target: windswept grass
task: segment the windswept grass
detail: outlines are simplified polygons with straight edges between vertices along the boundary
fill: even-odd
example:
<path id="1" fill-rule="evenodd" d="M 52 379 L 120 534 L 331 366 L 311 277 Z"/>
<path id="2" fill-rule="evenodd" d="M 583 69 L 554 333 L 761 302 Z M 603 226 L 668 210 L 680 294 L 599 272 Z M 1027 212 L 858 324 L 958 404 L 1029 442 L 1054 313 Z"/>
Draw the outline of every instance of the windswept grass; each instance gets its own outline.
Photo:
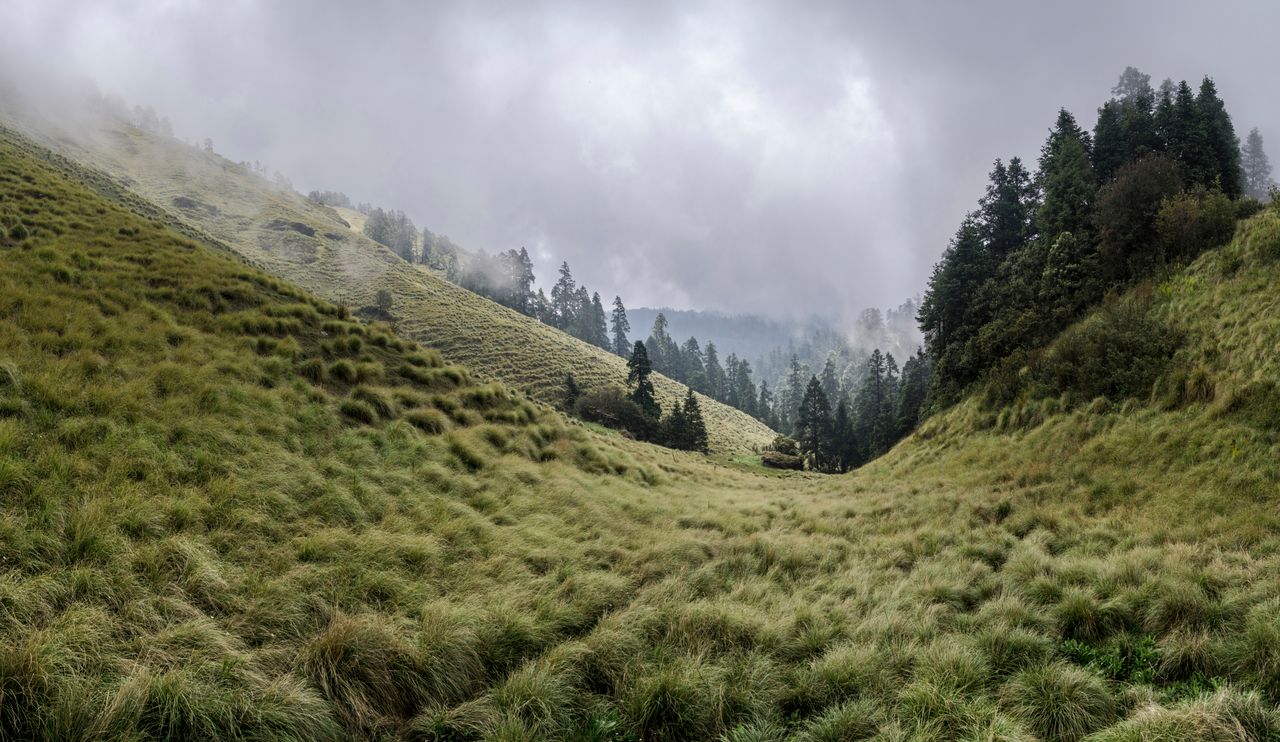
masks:
<path id="1" fill-rule="evenodd" d="M 884 458 L 848 477 L 779 475 L 628 441 L 571 422 L 379 326 L 352 321 L 336 306 L 189 240 L 65 178 L 28 148 L 1 141 L 0 274 L 0 739 L 816 740 L 905 739 L 1267 740 L 1280 736 L 1280 554 L 1277 550 L 1280 428 L 1267 413 L 1280 329 L 1273 289 L 1280 271 L 1280 214 L 1263 214 L 1243 226 L 1238 240 L 1149 290 L 1149 315 L 1177 330 L 1182 341 L 1148 394 L 1086 401 L 1044 395 L 993 411 L 976 398 L 934 420 Z M 1176 373 L 1192 393 L 1165 399 Z"/>
<path id="2" fill-rule="evenodd" d="M 391 292 L 396 329 L 403 336 L 444 352 L 447 358 L 488 379 L 499 381 L 551 406 L 562 403 L 564 378 L 570 370 L 585 390 L 626 382 L 625 360 L 461 288 L 419 266 L 410 265 L 368 238 L 331 208 L 317 205 L 216 155 L 116 122 L 100 122 L 102 129 L 85 128 L 47 142 L 111 174 L 163 209 L 147 207 L 195 234 L 208 234 L 258 267 L 354 311 L 373 306 L 379 290 Z M 700 401 L 713 451 L 724 453 L 749 453 L 771 442 L 775 433 L 746 414 L 703 396 Z M 667 408 L 684 397 L 685 387 L 657 373 L 653 377 L 660 402 Z M 34 136 L 51 124 L 41 122 L 28 128 Z M 310 234 L 281 226 L 304 225 Z M 345 341 L 357 345 L 366 340 L 354 338 Z"/>

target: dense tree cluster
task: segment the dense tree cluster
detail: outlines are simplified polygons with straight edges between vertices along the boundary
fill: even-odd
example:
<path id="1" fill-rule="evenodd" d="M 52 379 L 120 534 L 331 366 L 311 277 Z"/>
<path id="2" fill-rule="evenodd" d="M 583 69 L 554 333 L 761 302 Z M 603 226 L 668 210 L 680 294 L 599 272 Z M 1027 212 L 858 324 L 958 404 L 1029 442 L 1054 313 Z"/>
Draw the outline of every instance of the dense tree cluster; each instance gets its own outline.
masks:
<path id="1" fill-rule="evenodd" d="M 684 401 L 677 401 L 665 416 L 658 401 L 651 377 L 653 369 L 645 342 L 636 341 L 627 362 L 628 374 L 626 392 L 615 388 L 607 388 L 584 394 L 571 374 L 566 377 L 565 401 L 567 409 L 582 418 L 626 431 L 636 438 L 677 449 L 704 452 L 708 451 L 708 435 L 700 404 L 692 388 L 687 387 Z"/>
<path id="2" fill-rule="evenodd" d="M 1146 75 L 1129 67 L 1101 108 L 1092 134 L 1080 127 L 1069 111 L 1061 110 L 1041 151 L 1034 176 L 1018 158 L 996 161 L 979 207 L 964 219 L 932 275 L 918 316 L 933 374 L 929 392 L 930 408 L 944 407 L 989 374 L 1010 373 L 1025 362 L 1025 354 L 1048 340 L 1111 290 L 1139 281 L 1229 238 L 1239 206 L 1235 201 L 1266 177 L 1260 137 L 1245 144 L 1244 159 L 1231 120 L 1212 80 L 1206 77 L 1195 92 L 1185 81 L 1176 85 L 1167 80 L 1156 90 Z"/>

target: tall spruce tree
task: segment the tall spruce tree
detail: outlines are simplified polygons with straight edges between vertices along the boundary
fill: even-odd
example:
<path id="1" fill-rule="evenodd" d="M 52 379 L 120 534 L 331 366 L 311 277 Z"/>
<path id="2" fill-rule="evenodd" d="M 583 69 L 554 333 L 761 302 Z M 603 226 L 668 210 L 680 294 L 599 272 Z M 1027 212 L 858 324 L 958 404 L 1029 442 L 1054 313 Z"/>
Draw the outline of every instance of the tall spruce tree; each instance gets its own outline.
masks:
<path id="1" fill-rule="evenodd" d="M 550 302 L 554 327 L 566 331 L 571 331 L 576 321 L 576 311 L 578 304 L 577 288 L 566 260 L 559 269 L 559 277 L 556 283 L 552 288 Z"/>
<path id="2" fill-rule="evenodd" d="M 615 296 L 611 319 L 612 341 L 613 349 L 616 354 L 623 357 L 627 357 L 631 350 L 631 345 L 626 334 L 631 330 L 627 317 L 625 307 L 619 296 Z"/>
<path id="3" fill-rule="evenodd" d="M 704 363 L 706 375 L 706 394 L 713 399 L 719 401 L 724 401 L 727 383 L 727 375 L 719 360 L 717 348 L 714 343 L 708 342 L 704 350 Z"/>
<path id="4" fill-rule="evenodd" d="M 630 389 L 629 398 L 638 405 L 645 416 L 654 422 L 661 418 L 661 409 L 656 399 L 656 395 L 651 379 L 652 369 L 645 344 L 641 341 L 636 341 L 627 364 L 628 370 L 627 384 Z"/>
<path id="5" fill-rule="evenodd" d="M 605 350 L 611 350 L 611 344 L 609 336 L 607 316 L 598 292 L 593 292 L 591 304 L 590 342 L 595 345 Z"/>
<path id="6" fill-rule="evenodd" d="M 703 353 L 696 338 L 691 336 L 683 345 L 680 350 L 682 379 L 688 386 L 705 393 L 706 389 L 706 373 Z"/>
<path id="7" fill-rule="evenodd" d="M 1263 147 L 1263 139 L 1258 129 L 1254 127 L 1250 132 L 1241 150 L 1241 159 L 1244 176 L 1245 195 L 1264 202 L 1268 200 L 1274 183 L 1271 178 L 1272 168 Z"/>
<path id="8" fill-rule="evenodd" d="M 817 470 L 825 470 L 829 463 L 829 444 L 831 437 L 831 413 L 829 401 L 822 389 L 821 383 L 816 376 L 812 376 L 806 386 L 797 416 L 796 431 L 795 438 L 803 455 L 809 460 L 811 467 Z"/>
<path id="9" fill-rule="evenodd" d="M 986 193 L 980 202 L 979 212 L 982 236 L 989 251 L 996 260 L 1001 260 L 1025 246 L 1034 234 L 1034 217 L 1036 205 L 1036 189 L 1031 175 L 1027 172 L 1019 158 L 1013 157 L 1007 166 L 998 158 L 990 175 Z"/>
<path id="10" fill-rule="evenodd" d="M 852 417 L 849 412 L 847 401 L 842 396 L 837 404 L 831 427 L 830 441 L 828 445 L 831 468 L 838 472 L 844 472 L 861 464 L 858 443 Z"/>
<path id="11" fill-rule="evenodd" d="M 1206 155 L 1209 159 L 1207 170 L 1210 180 L 1207 186 L 1220 188 L 1228 198 L 1238 198 L 1241 194 L 1243 185 L 1240 163 L 1240 143 L 1229 115 L 1212 79 L 1206 76 L 1202 81 L 1196 100 L 1196 107 L 1200 126 L 1205 136 Z"/>
<path id="12" fill-rule="evenodd" d="M 685 428 L 684 449 L 705 453 L 709 450 L 707 431 L 701 408 L 692 388 L 687 388 L 683 408 L 685 419 Z"/>
<path id="13" fill-rule="evenodd" d="M 1081 129 L 1068 111 L 1062 108 L 1048 138 L 1041 151 L 1038 177 L 1042 198 L 1036 215 L 1039 234 L 1050 240 L 1065 232 L 1081 235 L 1089 234 L 1091 226 L 1091 211 L 1098 185 L 1090 163 L 1091 141 L 1089 134 Z"/>

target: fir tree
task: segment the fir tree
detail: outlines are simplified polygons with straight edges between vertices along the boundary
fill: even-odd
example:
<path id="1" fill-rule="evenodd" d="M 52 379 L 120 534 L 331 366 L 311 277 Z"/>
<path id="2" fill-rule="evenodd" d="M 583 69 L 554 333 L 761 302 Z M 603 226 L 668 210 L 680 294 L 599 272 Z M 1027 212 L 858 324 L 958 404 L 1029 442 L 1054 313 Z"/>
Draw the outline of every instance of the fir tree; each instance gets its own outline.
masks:
<path id="1" fill-rule="evenodd" d="M 660 428 L 660 442 L 667 447 L 683 450 L 688 450 L 688 423 L 682 403 L 678 399 L 673 405 L 670 412 L 662 420 Z"/>
<path id="2" fill-rule="evenodd" d="M 831 425 L 831 437 L 829 445 L 831 468 L 838 472 L 845 472 L 861 464 L 858 445 L 852 417 L 849 413 L 848 405 L 844 397 L 840 397 Z"/>
<path id="3" fill-rule="evenodd" d="M 683 345 L 680 350 L 681 359 L 680 368 L 682 376 L 681 380 L 691 387 L 705 393 L 706 381 L 705 363 L 699 343 L 695 337 L 690 337 Z"/>
<path id="4" fill-rule="evenodd" d="M 1242 191 L 1242 182 L 1240 162 L 1240 144 L 1230 117 L 1223 102 L 1218 96 L 1215 84 L 1211 78 L 1205 77 L 1202 82 L 1196 100 L 1196 108 L 1201 128 L 1204 132 L 1207 162 L 1206 169 L 1210 181 L 1204 185 L 1220 188 L 1225 195 L 1233 199 L 1239 197 Z"/>
<path id="5" fill-rule="evenodd" d="M 990 253 L 999 260 L 1024 247 L 1033 235 L 1034 216 L 1036 201 L 1035 187 L 1030 175 L 1023 166 L 1019 158 L 1013 157 L 1007 166 L 997 159 L 992 171 L 985 195 L 980 202 L 980 218 L 982 236 Z"/>
<path id="6" fill-rule="evenodd" d="M 805 389 L 797 416 L 795 439 L 799 445 L 801 452 L 809 459 L 811 467 L 818 470 L 824 470 L 828 466 L 831 423 L 831 414 L 829 401 L 822 389 L 821 383 L 816 376 L 812 376 Z"/>
<path id="7" fill-rule="evenodd" d="M 631 330 L 627 317 L 625 307 L 619 296 L 615 296 L 613 307 L 611 322 L 613 351 L 618 355 L 626 357 L 632 348 L 626 334 Z"/>
<path id="8" fill-rule="evenodd" d="M 840 395 L 840 387 L 834 360 L 832 356 L 828 355 L 823 367 L 820 377 L 820 381 L 824 391 L 829 401 L 837 399 Z"/>
<path id="9" fill-rule="evenodd" d="M 687 387 L 683 408 L 685 423 L 685 434 L 682 447 L 687 450 L 705 453 L 709 450 L 707 430 L 700 406 L 692 388 Z"/>
<path id="10" fill-rule="evenodd" d="M 706 395 L 718 401 L 725 401 L 726 373 L 719 361 L 717 349 L 714 343 L 708 342 L 705 348 L 704 355 L 704 362 L 706 377 Z"/>
<path id="11" fill-rule="evenodd" d="M 929 388 L 931 372 L 931 364 L 921 348 L 903 365 L 901 378 L 898 389 L 895 438 L 902 438 L 911 433 L 920 420 Z"/>
<path id="12" fill-rule="evenodd" d="M 1091 142 L 1089 135 L 1078 126 L 1073 116 L 1063 108 L 1041 152 L 1038 177 L 1043 199 L 1036 213 L 1038 233 L 1051 240 L 1066 231 L 1080 236 L 1089 232 L 1091 209 L 1098 188 L 1090 162 Z"/>
<path id="13" fill-rule="evenodd" d="M 565 331 L 571 330 L 576 319 L 577 289 L 569 266 L 566 260 L 559 270 L 559 278 L 552 288 L 550 302 L 552 321 L 553 326 Z"/>
<path id="14" fill-rule="evenodd" d="M 1246 195 L 1264 202 L 1269 199 L 1273 183 L 1271 178 L 1272 168 L 1263 148 L 1263 139 L 1258 129 L 1252 128 L 1241 151 L 1242 168 L 1244 175 L 1244 186 Z"/>
<path id="15" fill-rule="evenodd" d="M 657 421 L 661 415 L 661 409 L 656 399 L 655 391 L 650 377 L 652 370 L 645 344 L 641 341 L 636 341 L 627 364 L 628 370 L 627 385 L 631 389 L 629 398 L 638 405 L 645 416 L 652 420 Z"/>
<path id="16" fill-rule="evenodd" d="M 589 342 L 605 350 L 610 350 L 611 346 L 608 332 L 606 312 L 603 307 L 601 297 L 597 291 L 592 296 L 590 311 L 591 318 Z"/>

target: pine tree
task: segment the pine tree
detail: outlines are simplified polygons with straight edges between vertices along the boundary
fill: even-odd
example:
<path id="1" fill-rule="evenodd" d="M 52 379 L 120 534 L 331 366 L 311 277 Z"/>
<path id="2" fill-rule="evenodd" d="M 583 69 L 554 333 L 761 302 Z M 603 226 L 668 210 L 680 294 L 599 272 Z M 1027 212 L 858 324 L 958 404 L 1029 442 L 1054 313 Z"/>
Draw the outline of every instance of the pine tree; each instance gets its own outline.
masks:
<path id="1" fill-rule="evenodd" d="M 732 395 L 735 402 L 732 406 L 754 417 L 757 413 L 756 405 L 757 399 L 757 392 L 752 377 L 751 367 L 748 361 L 741 359 L 736 364 L 730 380 L 733 388 Z"/>
<path id="2" fill-rule="evenodd" d="M 641 341 L 636 341 L 627 364 L 628 370 L 627 384 L 631 391 L 628 397 L 636 403 L 647 418 L 656 421 L 661 417 L 661 409 L 656 399 L 655 391 L 650 377 L 652 370 L 645 344 Z"/>
<path id="3" fill-rule="evenodd" d="M 688 441 L 689 433 L 686 415 L 682 403 L 677 399 L 666 417 L 662 418 L 660 439 L 661 443 L 668 447 L 683 450 L 688 450 Z"/>
<path id="4" fill-rule="evenodd" d="M 769 428 L 776 430 L 780 429 L 774 396 L 769 387 L 766 380 L 762 379 L 759 386 L 759 393 L 757 407 L 757 418 Z"/>
<path id="5" fill-rule="evenodd" d="M 625 306 L 619 296 L 614 297 L 611 326 L 613 349 L 617 355 L 626 357 L 632 348 L 626 335 L 631 329 L 627 318 Z"/>
<path id="6" fill-rule="evenodd" d="M 526 248 L 522 247 L 518 252 L 513 249 L 503 255 L 503 263 L 506 274 L 506 297 L 503 303 L 521 313 L 532 316 L 534 297 L 532 289 L 535 279 L 532 262 Z"/>
<path id="7" fill-rule="evenodd" d="M 791 358 L 785 383 L 785 387 L 782 391 L 782 404 L 781 423 L 785 432 L 794 432 L 798 420 L 799 410 L 806 387 L 804 377 L 807 373 L 807 368 L 802 367 L 797 356 L 794 352 Z"/>
<path id="8" fill-rule="evenodd" d="M 979 289 L 994 275 L 995 263 L 981 238 L 979 225 L 975 215 L 971 215 L 962 224 L 951 244 L 935 267 L 919 311 L 918 320 L 925 339 L 925 347 L 937 369 L 932 394 L 939 404 L 952 402 L 966 386 L 974 381 L 982 370 L 977 360 L 963 349 L 976 336 L 982 325 L 981 318 L 975 315 L 975 304 Z"/>
<path id="9" fill-rule="evenodd" d="M 829 447 L 831 463 L 831 468 L 838 472 L 845 472 L 861 464 L 858 445 L 852 417 L 849 413 L 847 402 L 843 396 L 839 400 L 832 423 Z"/>
<path id="10" fill-rule="evenodd" d="M 606 312 L 603 307 L 601 298 L 598 292 L 592 294 L 590 313 L 591 317 L 590 338 L 591 343 L 605 350 L 610 350 L 611 346 L 608 332 Z"/>
<path id="11" fill-rule="evenodd" d="M 866 363 L 863 381 L 855 400 L 855 408 L 853 412 L 856 422 L 856 436 L 861 441 L 867 458 L 873 458 L 887 450 L 887 443 L 892 441 L 892 431 L 887 428 L 889 424 L 885 411 L 890 408 L 891 390 L 886 357 L 879 349 L 875 349 Z"/>
<path id="12" fill-rule="evenodd" d="M 1165 113 L 1164 143 L 1166 152 L 1183 165 L 1191 183 L 1212 187 L 1217 177 L 1218 167 L 1209 141 L 1208 132 L 1192 89 L 1184 79 L 1175 89 L 1171 106 Z"/>
<path id="13" fill-rule="evenodd" d="M 566 260 L 559 270 L 559 278 L 552 288 L 550 303 L 551 308 L 552 324 L 559 329 L 566 331 L 570 331 L 576 321 L 577 288 Z"/>
<path id="14" fill-rule="evenodd" d="M 803 455 L 809 459 L 811 467 L 817 470 L 824 470 L 828 467 L 831 423 L 831 414 L 829 401 L 822 389 L 821 383 L 816 376 L 812 376 L 805 389 L 798 412 L 795 438 Z"/>
<path id="15" fill-rule="evenodd" d="M 1223 102 L 1218 96 L 1215 84 L 1210 77 L 1205 77 L 1201 84 L 1195 103 L 1201 128 L 1204 132 L 1207 161 L 1205 168 L 1211 180 L 1205 184 L 1210 187 L 1217 186 L 1229 198 L 1238 198 L 1242 191 L 1242 182 L 1240 162 L 1240 144 L 1230 117 Z"/>
<path id="16" fill-rule="evenodd" d="M 709 450 L 707 430 L 700 406 L 692 388 L 687 387 L 683 410 L 685 419 L 685 428 L 684 449 L 705 453 Z"/>
<path id="17" fill-rule="evenodd" d="M 682 380 L 689 386 L 705 393 L 706 381 L 705 365 L 702 351 L 696 338 L 691 336 L 680 349 Z"/>
<path id="18" fill-rule="evenodd" d="M 820 381 L 823 387 L 823 390 L 829 401 L 839 398 L 840 392 L 840 388 L 834 360 L 832 356 L 828 355 L 823 367 L 820 377 Z"/>
<path id="19" fill-rule="evenodd" d="M 1064 231 L 1079 235 L 1088 234 L 1091 223 L 1091 209 L 1097 190 L 1096 180 L 1090 163 L 1091 141 L 1088 133 L 1082 130 L 1068 111 L 1061 109 L 1054 127 L 1041 151 L 1038 178 L 1043 197 L 1036 214 L 1038 233 L 1051 241 Z"/>
<path id="20" fill-rule="evenodd" d="M 1023 166 L 1020 158 L 1013 157 L 1007 166 L 997 159 L 991 173 L 985 196 L 980 201 L 980 218 L 982 236 L 990 252 L 998 261 L 1024 247 L 1033 235 L 1036 200 L 1035 186 L 1030 175 Z"/>
<path id="21" fill-rule="evenodd" d="M 928 357 L 924 354 L 922 349 L 918 349 L 916 353 L 904 364 L 898 391 L 895 438 L 902 438 L 911 433 L 919 423 L 930 383 L 931 367 Z"/>
<path id="22" fill-rule="evenodd" d="M 586 285 L 579 285 L 574 294 L 574 320 L 570 327 L 570 334 L 585 342 L 592 343 L 594 332 L 594 315 L 591 297 Z"/>
<path id="23" fill-rule="evenodd" d="M 1245 194 L 1260 201 L 1268 201 L 1273 184 L 1271 177 L 1272 169 L 1263 148 L 1263 139 L 1258 129 L 1252 128 L 1241 151 L 1242 168 L 1244 175 Z"/>
<path id="24" fill-rule="evenodd" d="M 672 371 L 677 361 L 678 347 L 667 331 L 668 321 L 664 313 L 659 312 L 655 318 L 649 338 L 646 342 L 654 368 L 664 373 Z"/>
<path id="25" fill-rule="evenodd" d="M 713 399 L 719 401 L 725 401 L 727 375 L 719 360 L 717 349 L 714 343 L 708 342 L 705 348 L 704 355 L 704 363 L 706 375 L 706 394 Z"/>

